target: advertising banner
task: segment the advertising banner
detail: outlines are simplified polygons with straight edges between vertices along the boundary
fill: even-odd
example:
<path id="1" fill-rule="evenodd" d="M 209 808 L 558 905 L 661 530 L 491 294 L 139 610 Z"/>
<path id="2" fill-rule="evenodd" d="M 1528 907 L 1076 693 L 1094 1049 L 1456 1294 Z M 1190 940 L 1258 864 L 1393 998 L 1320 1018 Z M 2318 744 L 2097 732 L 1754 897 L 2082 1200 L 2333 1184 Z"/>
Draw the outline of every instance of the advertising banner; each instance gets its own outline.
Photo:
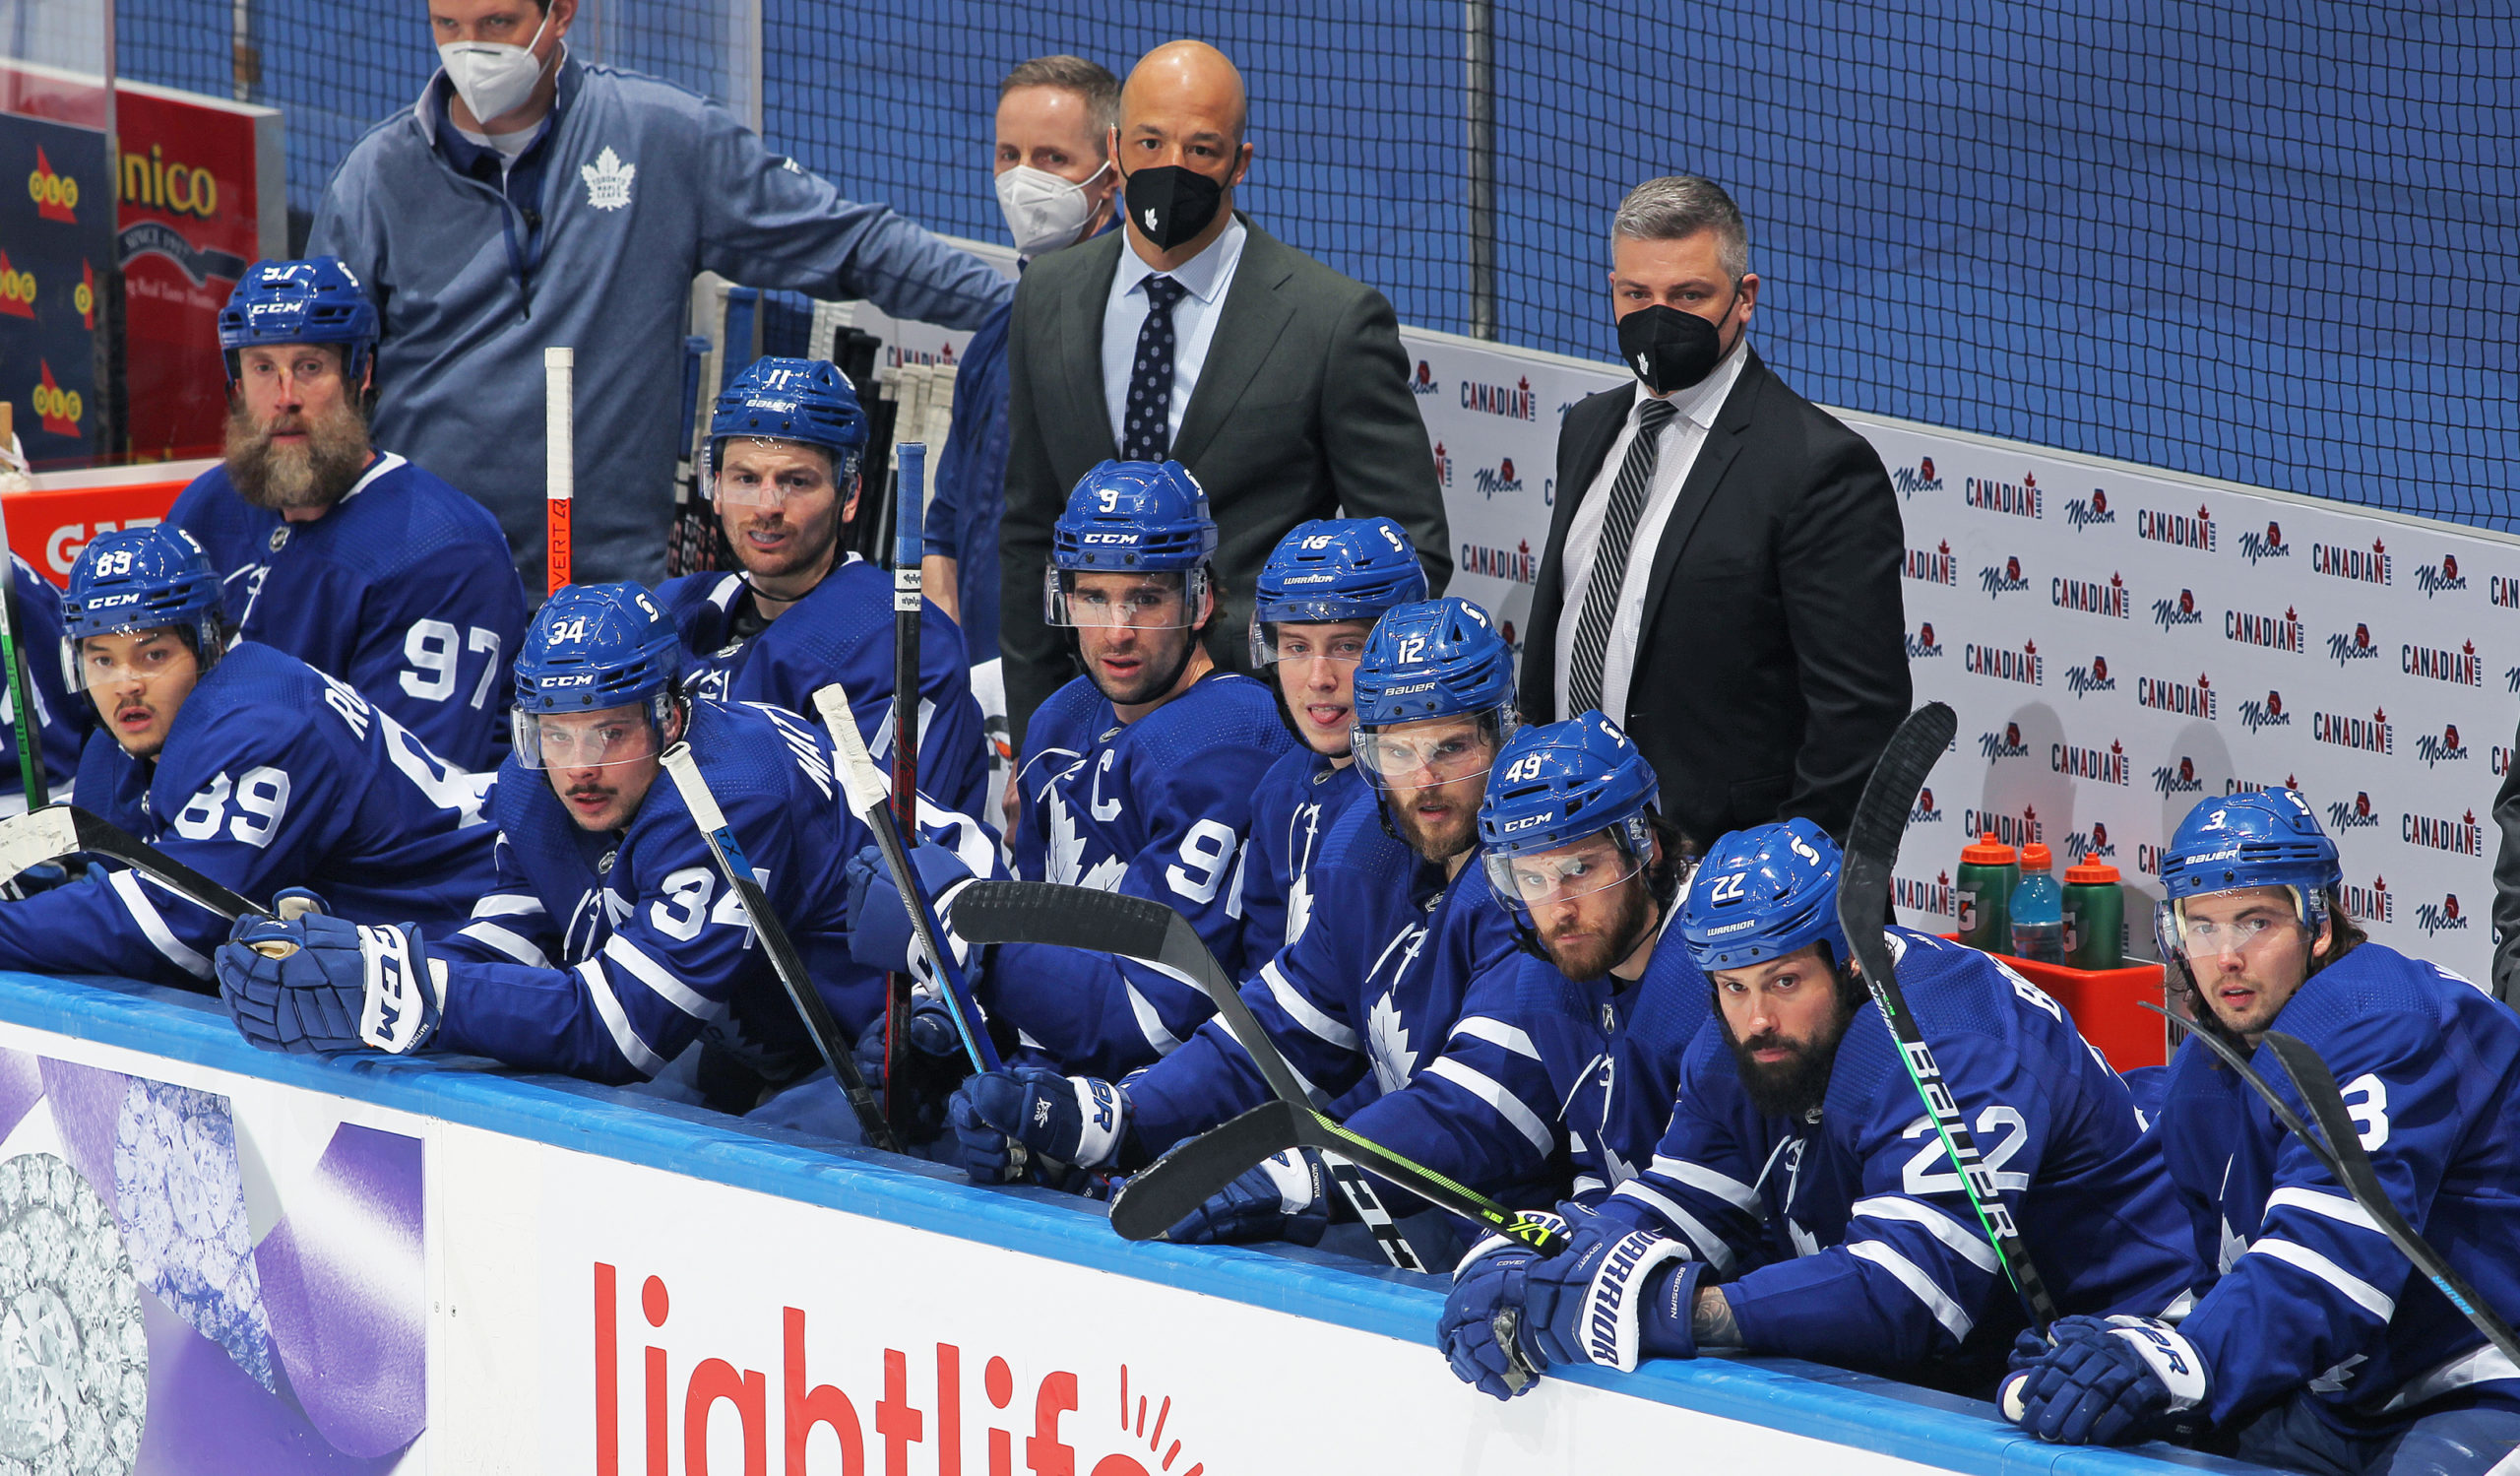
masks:
<path id="1" fill-rule="evenodd" d="M 0 111 L 0 395 L 14 405 L 15 433 L 34 467 L 76 461 L 95 453 L 104 401 L 98 386 L 97 331 L 104 318 L 102 275 L 111 272 L 113 188 L 102 132 L 49 119 Z"/>

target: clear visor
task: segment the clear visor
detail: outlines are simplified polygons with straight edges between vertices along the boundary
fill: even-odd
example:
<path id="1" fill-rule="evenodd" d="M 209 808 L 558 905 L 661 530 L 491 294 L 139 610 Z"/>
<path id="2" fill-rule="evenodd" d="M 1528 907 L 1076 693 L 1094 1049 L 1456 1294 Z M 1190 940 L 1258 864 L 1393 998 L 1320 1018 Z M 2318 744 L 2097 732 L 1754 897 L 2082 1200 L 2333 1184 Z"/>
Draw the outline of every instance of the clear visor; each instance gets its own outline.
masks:
<path id="1" fill-rule="evenodd" d="M 1420 789 L 1485 776 L 1513 725 L 1509 711 L 1500 710 L 1424 720 L 1374 730 L 1359 727 L 1352 731 L 1352 750 L 1360 769 L 1377 788 Z"/>
<path id="2" fill-rule="evenodd" d="M 101 635 L 64 639 L 63 660 L 65 682 L 71 693 L 116 691 L 155 684 L 175 672 L 199 675 L 199 663 L 192 649 L 173 626 L 139 630 L 125 629 Z"/>
<path id="3" fill-rule="evenodd" d="M 1293 621 L 1253 622 L 1249 632 L 1250 659 L 1255 668 L 1282 663 L 1336 662 L 1353 669 L 1361 659 L 1372 622 L 1356 621 L 1354 630 Z"/>
<path id="4" fill-rule="evenodd" d="M 2234 918 L 2218 920 L 2187 917 L 2184 902 L 2164 901 L 2156 911 L 2156 937 L 2166 951 L 2189 958 L 2214 958 L 2226 953 L 2245 953 L 2262 943 L 2269 936 L 2294 927 L 2308 928 L 2299 890 L 2288 887 L 2294 901 L 2290 910 L 2256 906 Z"/>
<path id="5" fill-rule="evenodd" d="M 1519 852 L 1509 847 L 1484 851 L 1481 858 L 1488 884 L 1502 902 L 1528 910 L 1569 902 L 1626 881 L 1641 869 L 1645 861 L 1617 832 L 1604 830 L 1573 844 Z"/>
<path id="6" fill-rule="evenodd" d="M 539 714 L 512 711 L 513 754 L 523 768 L 572 770 L 620 765 L 657 757 L 664 747 L 658 717 L 649 707 L 632 706 L 578 713 Z"/>
<path id="7" fill-rule="evenodd" d="M 1208 572 L 1204 567 L 1181 571 L 1141 572 L 1051 569 L 1044 571 L 1044 620 L 1053 627 L 1125 627 L 1145 630 L 1182 628 L 1192 626 L 1208 593 Z"/>

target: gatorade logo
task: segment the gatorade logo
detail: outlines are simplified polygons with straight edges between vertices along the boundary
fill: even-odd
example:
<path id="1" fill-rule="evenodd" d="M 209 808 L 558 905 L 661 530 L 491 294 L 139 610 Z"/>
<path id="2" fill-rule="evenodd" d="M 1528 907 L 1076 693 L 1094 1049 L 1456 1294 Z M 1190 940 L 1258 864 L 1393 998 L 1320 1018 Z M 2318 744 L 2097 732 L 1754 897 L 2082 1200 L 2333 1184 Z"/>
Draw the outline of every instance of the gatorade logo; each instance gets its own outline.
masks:
<path id="1" fill-rule="evenodd" d="M 32 272 L 22 272 L 14 269 L 5 251 L 0 251 L 0 315 L 33 318 L 33 306 L 37 292 L 37 284 Z"/>
<path id="2" fill-rule="evenodd" d="M 39 219 L 77 225 L 75 211 L 81 196 L 78 181 L 55 172 L 39 145 L 35 154 L 35 167 L 28 177 L 28 193 L 36 206 Z"/>
<path id="3" fill-rule="evenodd" d="M 49 434 L 75 437 L 81 434 L 79 421 L 85 406 L 79 392 L 62 390 L 57 384 L 47 361 L 39 360 L 40 381 L 31 396 L 32 407 L 40 418 L 42 429 Z"/>

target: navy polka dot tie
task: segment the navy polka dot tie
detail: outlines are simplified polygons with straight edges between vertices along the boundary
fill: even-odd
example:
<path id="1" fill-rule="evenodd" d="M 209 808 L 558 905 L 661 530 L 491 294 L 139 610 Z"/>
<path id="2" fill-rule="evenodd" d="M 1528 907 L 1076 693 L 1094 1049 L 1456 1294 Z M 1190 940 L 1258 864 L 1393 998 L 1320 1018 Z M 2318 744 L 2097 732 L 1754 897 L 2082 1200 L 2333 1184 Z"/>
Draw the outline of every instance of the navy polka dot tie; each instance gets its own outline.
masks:
<path id="1" fill-rule="evenodd" d="M 1169 405 L 1174 375 L 1175 333 L 1171 313 L 1188 289 L 1168 276 L 1152 276 L 1143 283 L 1150 307 L 1138 337 L 1123 421 L 1122 460 L 1159 461 L 1166 458 L 1170 444 Z"/>

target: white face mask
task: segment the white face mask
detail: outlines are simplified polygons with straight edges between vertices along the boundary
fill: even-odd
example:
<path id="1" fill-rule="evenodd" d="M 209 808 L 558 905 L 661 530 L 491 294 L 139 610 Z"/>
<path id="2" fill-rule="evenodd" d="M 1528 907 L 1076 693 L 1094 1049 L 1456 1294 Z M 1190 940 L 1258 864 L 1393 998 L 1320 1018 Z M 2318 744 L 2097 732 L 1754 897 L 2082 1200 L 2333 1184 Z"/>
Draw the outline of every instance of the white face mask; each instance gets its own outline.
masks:
<path id="1" fill-rule="evenodd" d="M 1029 165 L 1019 164 L 995 176 L 995 189 L 1019 253 L 1027 257 L 1065 247 L 1079 239 L 1095 209 L 1085 189 L 1110 167 L 1108 160 L 1082 184 Z"/>
<path id="2" fill-rule="evenodd" d="M 483 41 L 458 41 L 441 44 L 438 49 L 442 64 L 458 94 L 477 123 L 485 128 L 491 121 L 523 105 L 530 98 L 543 67 L 533 51 L 550 23 L 547 10 L 532 41 L 525 45 Z"/>

